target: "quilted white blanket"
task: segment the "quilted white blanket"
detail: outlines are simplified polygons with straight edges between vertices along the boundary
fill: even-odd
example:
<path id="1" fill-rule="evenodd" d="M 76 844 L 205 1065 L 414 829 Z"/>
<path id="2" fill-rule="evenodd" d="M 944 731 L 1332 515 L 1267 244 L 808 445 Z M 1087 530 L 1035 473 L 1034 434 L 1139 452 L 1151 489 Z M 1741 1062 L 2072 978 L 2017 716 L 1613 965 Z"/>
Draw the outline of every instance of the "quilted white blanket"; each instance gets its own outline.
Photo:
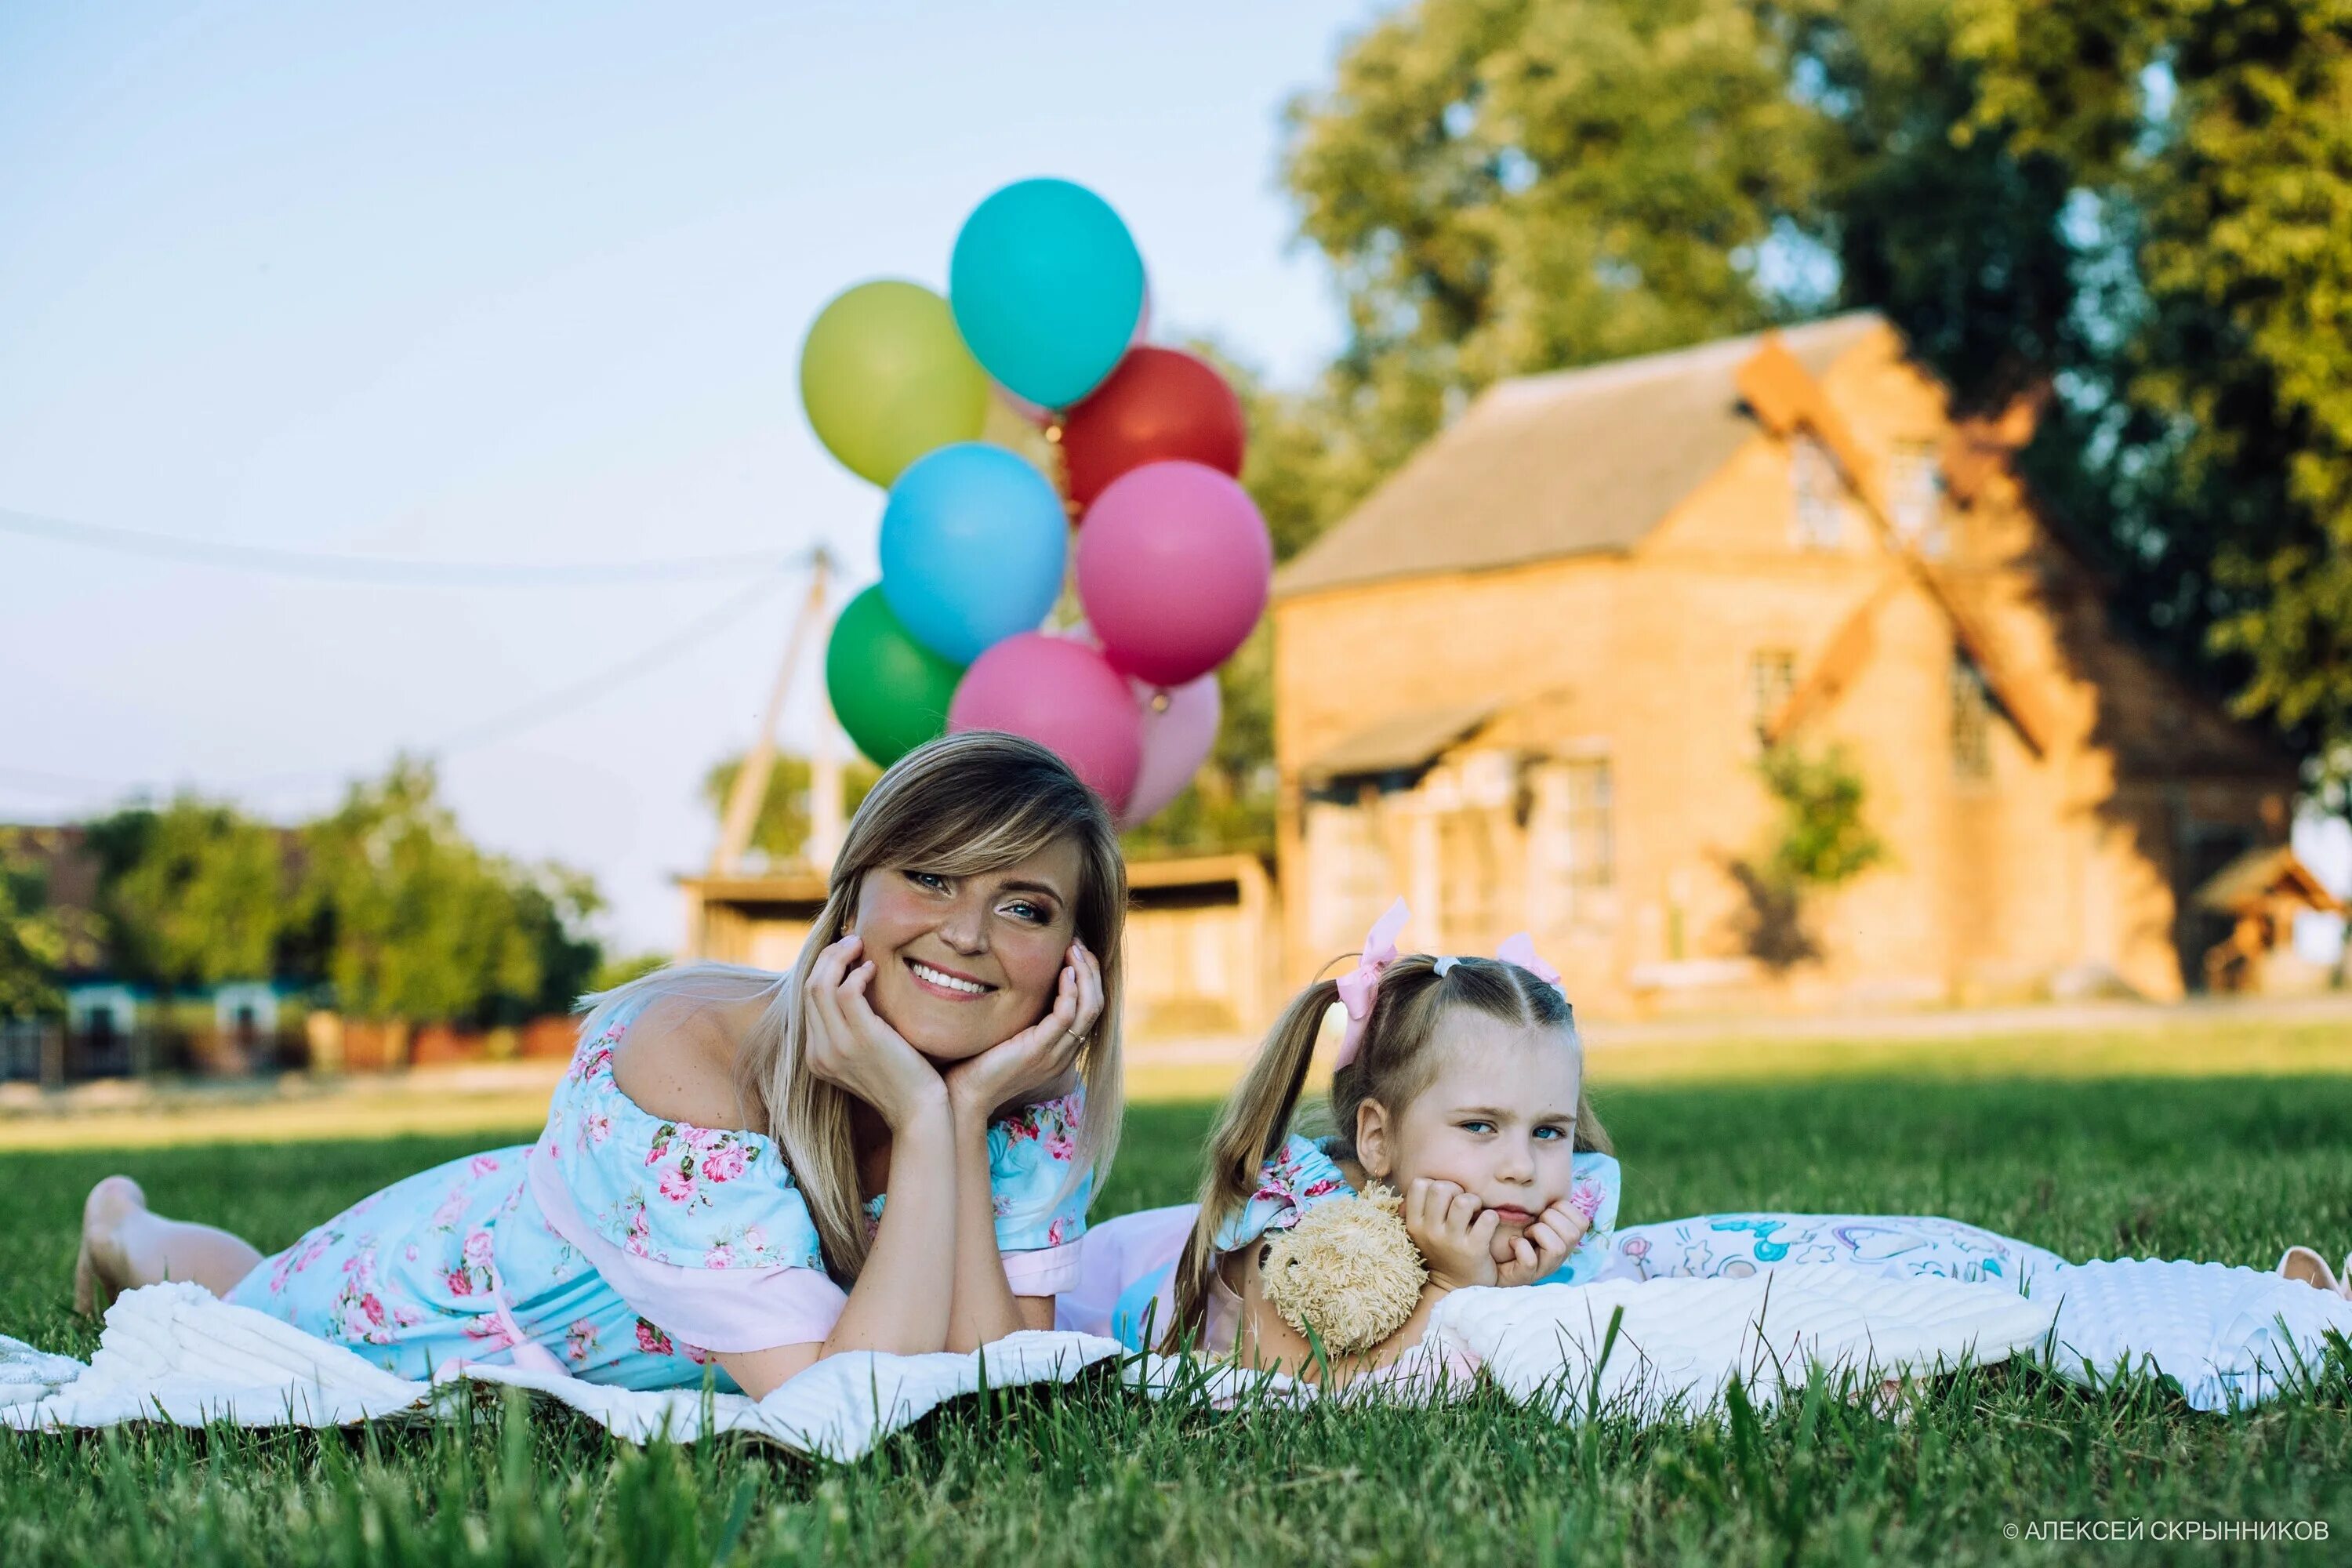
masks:
<path id="1" fill-rule="evenodd" d="M 2063 1377 L 2090 1382 L 2128 1365 L 2172 1378 L 2200 1410 L 2249 1405 L 2298 1385 L 2316 1373 L 2330 1337 L 2352 1337 L 2352 1304 L 2276 1277 L 2217 1265 L 2131 1262 L 2077 1266 L 2059 1276 L 2057 1294 L 2028 1300 L 2000 1287 L 1886 1276 L 1853 1267 L 1787 1267 L 1747 1279 L 1616 1281 L 1579 1288 L 1459 1291 L 1439 1305 L 1418 1372 L 1381 1385 L 1390 1396 L 1434 1397 L 1466 1386 L 1454 1373 L 1481 1371 L 1509 1395 L 1572 1420 L 1596 1408 L 1666 1420 L 1712 1408 L 1735 1376 L 1764 1405 L 1817 1364 L 1864 1378 L 1922 1376 L 2025 1353 Z M 100 1347 L 88 1365 L 0 1337 L 0 1425 L 29 1431 L 100 1426 L 134 1420 L 320 1426 L 393 1417 L 430 1418 L 463 1403 L 463 1384 L 427 1385 L 391 1375 L 351 1352 L 181 1283 L 128 1292 L 109 1310 Z M 489 1364 L 465 1368 L 463 1381 L 516 1385 L 571 1405 L 631 1441 L 741 1432 L 809 1454 L 847 1460 L 947 1401 L 992 1387 L 1067 1381 L 1123 1354 L 1115 1342 L 1073 1332 L 1021 1332 L 971 1355 L 832 1357 L 757 1402 L 740 1395 L 635 1392 Z M 1145 1356 L 1121 1362 L 1128 1385 L 1154 1398 L 1314 1397 L 1301 1385 Z"/>

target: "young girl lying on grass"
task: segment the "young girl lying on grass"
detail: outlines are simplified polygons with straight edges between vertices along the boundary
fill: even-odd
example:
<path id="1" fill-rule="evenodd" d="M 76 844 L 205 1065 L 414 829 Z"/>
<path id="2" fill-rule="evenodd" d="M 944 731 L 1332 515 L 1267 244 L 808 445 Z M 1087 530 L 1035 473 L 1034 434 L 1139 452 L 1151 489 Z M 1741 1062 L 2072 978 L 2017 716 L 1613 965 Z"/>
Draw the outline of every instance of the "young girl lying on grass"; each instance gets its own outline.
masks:
<path id="1" fill-rule="evenodd" d="M 1402 1194 L 1403 1221 L 1430 1273 L 1415 1311 L 1389 1339 L 1328 1369 L 1335 1382 L 1382 1368 L 1418 1345 L 1435 1302 L 1455 1288 L 1580 1281 L 1608 1254 L 1620 1184 L 1605 1131 L 1581 1094 L 1581 1045 L 1556 974 L 1517 937 L 1496 958 L 1399 955 L 1393 942 L 1407 915 L 1401 900 L 1373 930 L 1352 973 L 1312 984 L 1291 1004 L 1223 1111 L 1212 1139 L 1200 1203 L 1122 1216 L 1096 1226 L 1081 1246 L 1078 1281 L 1061 1297 L 1060 1326 L 1117 1335 L 1131 1348 L 1184 1346 L 1310 1377 L 1322 1374 L 1315 1346 L 1266 1302 L 1261 1274 L 1270 1236 L 1296 1226 L 1311 1207 L 1384 1184 Z M 1336 1002 L 1348 1013 L 1328 1095 L 1336 1134 L 1317 1143 L 1290 1129 L 1325 1016 Z"/>

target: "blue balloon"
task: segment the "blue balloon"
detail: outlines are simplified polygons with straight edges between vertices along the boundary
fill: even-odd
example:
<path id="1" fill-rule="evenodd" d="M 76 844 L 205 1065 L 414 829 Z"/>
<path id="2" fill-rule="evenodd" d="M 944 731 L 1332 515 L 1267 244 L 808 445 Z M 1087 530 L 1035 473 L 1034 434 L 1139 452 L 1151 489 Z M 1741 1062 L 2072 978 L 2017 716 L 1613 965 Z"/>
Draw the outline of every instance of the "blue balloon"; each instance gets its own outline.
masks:
<path id="1" fill-rule="evenodd" d="M 969 350 L 996 381 L 1023 398 L 1049 408 L 1065 408 L 1083 398 L 1108 376 L 1128 349 L 1145 301 L 1143 261 L 1125 225 L 1108 203 L 1085 187 L 1060 179 L 1032 179 L 1005 186 L 986 198 L 965 221 L 952 250 L 949 293 L 953 317 Z"/>
<path id="2" fill-rule="evenodd" d="M 907 467 L 890 488 L 878 537 L 883 596 L 909 636 L 944 658 L 963 666 L 1005 637 L 1036 628 L 1063 590 L 1068 525 L 1062 501 L 1048 479 L 1028 462 L 1003 447 L 979 441 L 940 447 Z"/>

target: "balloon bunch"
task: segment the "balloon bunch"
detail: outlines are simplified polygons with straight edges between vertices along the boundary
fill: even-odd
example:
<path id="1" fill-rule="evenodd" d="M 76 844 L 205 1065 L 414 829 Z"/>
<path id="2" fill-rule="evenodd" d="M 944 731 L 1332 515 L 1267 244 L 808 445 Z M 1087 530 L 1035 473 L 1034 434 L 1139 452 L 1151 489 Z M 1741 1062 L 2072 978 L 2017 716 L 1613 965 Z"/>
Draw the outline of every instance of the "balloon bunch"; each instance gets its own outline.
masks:
<path id="1" fill-rule="evenodd" d="M 1264 520 L 1237 481 L 1245 442 L 1239 401 L 1216 370 L 1192 355 L 1144 343 L 1149 305 L 1143 262 L 1124 223 L 1099 195 L 1067 181 L 1034 178 L 997 190 L 969 216 L 953 246 L 947 298 L 908 281 L 868 281 L 834 299 L 811 327 L 800 364 L 803 399 L 818 438 L 848 468 L 888 490 L 878 537 L 882 578 L 843 610 L 826 652 L 826 684 L 835 715 L 862 752 L 881 766 L 948 730 L 996 729 L 1026 735 L 1055 750 L 1131 826 L 1164 808 L 1205 761 L 1221 721 L 1215 670 L 1250 634 L 1268 598 L 1273 554 Z M 1062 488 L 1013 449 L 981 439 L 994 399 L 1044 427 L 1061 451 Z M 1084 626 L 1057 633 L 1038 629 L 1061 596 L 1073 557 Z"/>

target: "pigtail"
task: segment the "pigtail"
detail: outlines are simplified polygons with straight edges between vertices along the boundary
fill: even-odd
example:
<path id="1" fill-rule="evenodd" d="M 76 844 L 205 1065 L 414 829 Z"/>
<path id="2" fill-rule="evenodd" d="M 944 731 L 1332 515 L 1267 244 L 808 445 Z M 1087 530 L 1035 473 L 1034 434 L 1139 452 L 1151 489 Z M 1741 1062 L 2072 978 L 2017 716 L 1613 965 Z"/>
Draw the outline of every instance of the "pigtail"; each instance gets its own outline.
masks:
<path id="1" fill-rule="evenodd" d="M 1162 1349 L 1173 1352 L 1199 1332 L 1204 1321 L 1212 1273 L 1218 1262 L 1213 1242 L 1220 1230 L 1244 1209 L 1255 1192 L 1260 1170 L 1285 1142 L 1327 1013 L 1339 998 L 1335 981 L 1317 980 L 1295 999 L 1270 1033 L 1243 1080 L 1224 1103 L 1210 1139 L 1196 1223 L 1176 1268 L 1173 1321 L 1166 1326 Z"/>

